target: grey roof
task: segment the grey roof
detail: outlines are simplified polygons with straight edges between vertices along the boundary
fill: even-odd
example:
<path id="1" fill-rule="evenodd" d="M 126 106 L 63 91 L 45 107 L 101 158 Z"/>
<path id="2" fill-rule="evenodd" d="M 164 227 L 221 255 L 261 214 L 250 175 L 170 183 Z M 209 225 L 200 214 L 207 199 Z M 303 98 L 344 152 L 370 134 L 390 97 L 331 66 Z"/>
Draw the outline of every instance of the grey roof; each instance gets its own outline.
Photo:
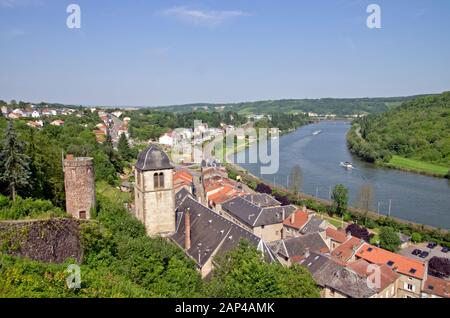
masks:
<path id="1" fill-rule="evenodd" d="M 248 194 L 242 197 L 248 201 L 249 201 L 258 206 L 263 207 L 279 206 L 282 204 L 281 203 L 268 194 Z"/>
<path id="2" fill-rule="evenodd" d="M 274 243 L 273 251 L 283 257 L 287 258 L 298 257 L 302 257 L 309 252 L 313 252 L 328 251 L 328 248 L 325 242 L 319 233 L 313 233 L 307 235 L 286 239 L 278 241 Z"/>
<path id="3" fill-rule="evenodd" d="M 188 196 L 193 197 L 191 193 L 185 188 L 183 186 L 175 195 L 175 207 L 177 208 L 183 201 L 186 196 Z"/>
<path id="4" fill-rule="evenodd" d="M 253 245 L 263 252 L 266 261 L 272 262 L 276 261 L 276 257 L 273 252 L 266 243 L 252 233 L 224 218 L 207 207 L 198 202 L 190 196 L 187 195 L 177 210 L 176 231 L 171 237 L 179 246 L 184 247 L 185 237 L 185 218 L 186 212 L 189 208 L 191 221 L 191 248 L 185 252 L 201 267 L 210 259 L 215 251 L 220 256 L 236 247 L 241 239 L 245 239 Z"/>
<path id="5" fill-rule="evenodd" d="M 352 298 L 367 298 L 376 294 L 376 291 L 368 287 L 366 279 L 359 276 L 355 273 L 340 265 L 330 258 L 328 256 L 317 253 L 311 253 L 310 256 L 300 262 L 300 264 L 306 267 L 311 273 L 317 284 L 322 287 L 327 287 Z"/>
<path id="6" fill-rule="evenodd" d="M 251 227 L 281 223 L 286 218 L 296 211 L 296 207 L 292 206 L 260 207 L 243 198 L 238 196 L 222 204 L 222 209 L 224 210 L 245 224 Z"/>
<path id="7" fill-rule="evenodd" d="M 305 235 L 306 234 L 308 234 L 320 232 L 324 230 L 324 229 L 322 226 L 324 220 L 316 216 L 313 216 L 305 225 L 301 230 L 300 232 Z"/>
<path id="8" fill-rule="evenodd" d="M 169 159 L 166 153 L 160 149 L 153 145 L 151 145 L 140 153 L 136 164 L 136 168 L 142 171 L 162 170 L 167 169 L 172 169 L 174 168 L 171 164 Z"/>

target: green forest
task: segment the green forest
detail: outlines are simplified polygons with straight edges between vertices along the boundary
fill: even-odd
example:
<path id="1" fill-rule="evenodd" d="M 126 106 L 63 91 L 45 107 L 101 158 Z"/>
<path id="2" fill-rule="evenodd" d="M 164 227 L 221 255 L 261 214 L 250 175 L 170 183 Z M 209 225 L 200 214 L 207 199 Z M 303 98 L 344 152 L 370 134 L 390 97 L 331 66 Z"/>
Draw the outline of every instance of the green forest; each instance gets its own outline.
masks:
<path id="1" fill-rule="evenodd" d="M 223 108 L 223 111 L 232 111 L 243 115 L 248 114 L 290 113 L 313 112 L 320 114 L 335 114 L 339 116 L 344 116 L 367 113 L 372 114 L 384 112 L 401 104 L 403 102 L 415 98 L 414 96 L 411 97 L 372 98 L 345 98 L 297 99 L 271 100 L 225 104 L 210 104 L 206 103 L 156 107 L 155 109 L 162 111 L 169 111 L 179 113 L 187 113 L 199 108 L 211 111 L 216 111 Z"/>
<path id="2" fill-rule="evenodd" d="M 450 168 L 450 92 L 446 92 L 441 95 L 422 97 L 404 103 L 400 106 L 382 114 L 372 115 L 359 119 L 354 122 L 351 130 L 348 135 L 348 143 L 351 150 L 369 162 L 375 162 L 396 168 L 432 174 L 438 176 L 445 176 Z"/>

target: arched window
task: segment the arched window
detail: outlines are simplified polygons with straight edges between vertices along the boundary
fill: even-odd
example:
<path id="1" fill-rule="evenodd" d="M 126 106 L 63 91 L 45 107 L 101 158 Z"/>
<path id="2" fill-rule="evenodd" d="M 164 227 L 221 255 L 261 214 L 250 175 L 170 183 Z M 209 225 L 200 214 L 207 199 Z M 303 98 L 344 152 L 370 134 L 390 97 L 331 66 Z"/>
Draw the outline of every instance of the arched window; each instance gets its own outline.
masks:
<path id="1" fill-rule="evenodd" d="M 156 189 L 160 189 L 164 188 L 164 173 L 160 172 L 162 173 L 155 173 L 154 176 L 154 188 Z"/>
<path id="2" fill-rule="evenodd" d="M 158 173 L 155 173 L 154 176 L 154 188 L 157 189 L 159 188 L 159 178 Z"/>
<path id="3" fill-rule="evenodd" d="M 159 175 L 159 186 L 160 188 L 164 188 L 164 173 L 161 172 Z"/>

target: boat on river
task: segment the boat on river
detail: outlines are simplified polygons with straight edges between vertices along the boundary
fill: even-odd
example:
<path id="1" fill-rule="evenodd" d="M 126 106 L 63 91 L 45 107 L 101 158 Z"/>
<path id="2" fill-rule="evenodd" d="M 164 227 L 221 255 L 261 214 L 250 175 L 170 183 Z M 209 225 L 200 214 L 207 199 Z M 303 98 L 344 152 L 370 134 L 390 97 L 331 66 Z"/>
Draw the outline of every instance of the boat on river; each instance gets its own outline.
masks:
<path id="1" fill-rule="evenodd" d="M 313 136 L 315 136 L 319 135 L 322 131 L 320 130 L 313 132 Z"/>
<path id="2" fill-rule="evenodd" d="M 348 162 L 341 162 L 340 165 L 345 168 L 348 169 L 353 169 L 354 167 L 352 163 Z"/>

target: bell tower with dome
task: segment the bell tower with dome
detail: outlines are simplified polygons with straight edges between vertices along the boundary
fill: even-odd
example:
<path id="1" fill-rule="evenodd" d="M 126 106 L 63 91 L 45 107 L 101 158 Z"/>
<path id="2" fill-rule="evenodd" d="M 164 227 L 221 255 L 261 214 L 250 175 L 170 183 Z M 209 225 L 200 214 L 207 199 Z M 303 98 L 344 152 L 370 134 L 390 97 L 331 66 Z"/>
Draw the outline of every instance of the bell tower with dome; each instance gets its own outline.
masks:
<path id="1" fill-rule="evenodd" d="M 166 153 L 152 145 L 140 153 L 135 168 L 135 215 L 140 221 L 144 223 L 148 236 L 166 236 L 175 232 L 175 197 L 173 185 L 173 168 Z"/>

